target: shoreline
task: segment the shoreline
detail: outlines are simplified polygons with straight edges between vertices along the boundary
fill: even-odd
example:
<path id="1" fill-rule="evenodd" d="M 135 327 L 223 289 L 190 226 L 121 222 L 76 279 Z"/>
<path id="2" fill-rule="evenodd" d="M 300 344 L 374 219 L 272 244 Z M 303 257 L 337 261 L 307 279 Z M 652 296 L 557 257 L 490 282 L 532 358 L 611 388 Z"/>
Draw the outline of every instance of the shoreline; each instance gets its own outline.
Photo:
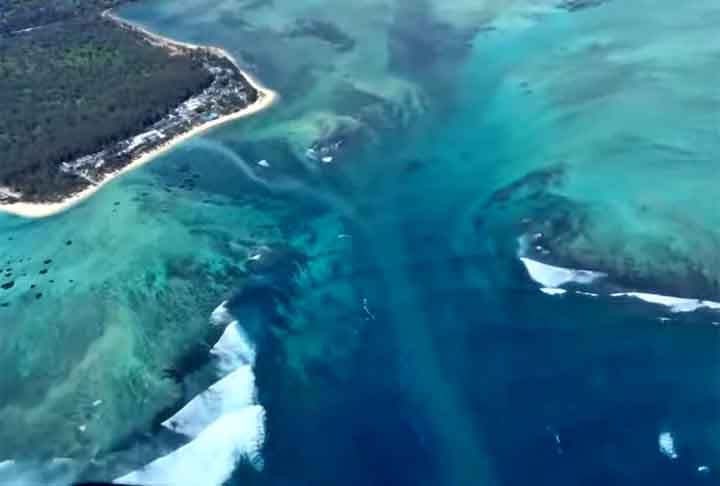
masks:
<path id="1" fill-rule="evenodd" d="M 278 100 L 278 93 L 264 86 L 252 76 L 241 68 L 234 57 L 223 49 L 215 46 L 202 46 L 173 40 L 121 19 L 106 10 L 101 16 L 114 20 L 123 27 L 135 29 L 151 39 L 157 40 L 165 47 L 171 50 L 178 47 L 189 49 L 207 49 L 230 60 L 244 78 L 258 93 L 258 99 L 251 104 L 239 110 L 204 123 L 178 135 L 150 150 L 140 155 L 125 166 L 104 176 L 101 181 L 67 197 L 61 201 L 42 203 L 20 202 L 8 204 L 0 204 L 0 212 L 29 219 L 39 219 L 55 215 L 65 211 L 84 201 L 115 179 L 150 162 L 167 151 L 197 135 L 235 120 L 256 114 L 273 105 Z"/>

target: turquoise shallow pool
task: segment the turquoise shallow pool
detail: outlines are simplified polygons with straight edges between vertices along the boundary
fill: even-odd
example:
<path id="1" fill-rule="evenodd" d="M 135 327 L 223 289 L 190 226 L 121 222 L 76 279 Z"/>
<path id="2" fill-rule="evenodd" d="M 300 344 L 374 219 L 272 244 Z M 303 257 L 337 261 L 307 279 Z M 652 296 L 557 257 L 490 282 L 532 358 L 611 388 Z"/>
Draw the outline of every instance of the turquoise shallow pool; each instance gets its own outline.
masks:
<path id="1" fill-rule="evenodd" d="M 719 301 L 717 170 L 720 46 L 715 33 L 720 7 L 704 0 L 682 8 L 665 1 L 612 2 L 571 13 L 547 3 L 408 0 L 327 1 L 151 0 L 122 9 L 121 16 L 179 40 L 223 46 L 282 97 L 272 109 L 198 137 L 111 184 L 79 207 L 40 222 L 0 216 L 0 261 L 11 288 L 0 290 L 0 476 L 26 481 L 111 480 L 125 476 L 149 484 L 412 484 L 717 484 L 720 467 L 720 316 L 710 303 L 690 312 L 619 293 L 635 292 Z M 251 374 L 207 399 L 208 406 L 185 427 L 168 423 L 191 399 L 239 369 Z M 522 265 L 519 255 L 554 266 L 602 272 L 605 276 L 587 279 L 545 267 L 545 280 Z M 242 329 L 242 346 L 234 348 L 232 371 L 217 351 L 232 320 Z"/>

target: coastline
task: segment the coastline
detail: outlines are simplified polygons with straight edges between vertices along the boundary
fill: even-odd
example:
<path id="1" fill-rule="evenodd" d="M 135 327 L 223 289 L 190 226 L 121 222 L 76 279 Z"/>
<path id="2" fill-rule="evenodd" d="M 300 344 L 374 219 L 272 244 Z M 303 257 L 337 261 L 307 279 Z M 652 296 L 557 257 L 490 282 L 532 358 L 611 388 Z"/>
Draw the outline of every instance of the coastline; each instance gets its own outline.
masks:
<path id="1" fill-rule="evenodd" d="M 207 49 L 230 60 L 246 80 L 258 93 L 258 99 L 251 104 L 237 111 L 204 123 L 178 135 L 158 146 L 142 154 L 130 163 L 118 170 L 105 175 L 101 181 L 67 197 L 63 200 L 58 202 L 40 203 L 18 202 L 9 204 L 0 204 L 0 212 L 29 219 L 38 219 L 48 217 L 65 211 L 89 198 L 107 184 L 124 174 L 136 169 L 150 162 L 163 153 L 195 136 L 229 122 L 255 114 L 273 105 L 278 100 L 278 93 L 264 86 L 252 76 L 245 71 L 241 69 L 235 58 L 222 48 L 211 46 L 202 46 L 173 40 L 121 19 L 106 10 L 101 16 L 109 18 L 123 26 L 137 30 L 152 40 L 156 40 L 168 49 L 180 47 L 188 49 Z"/>

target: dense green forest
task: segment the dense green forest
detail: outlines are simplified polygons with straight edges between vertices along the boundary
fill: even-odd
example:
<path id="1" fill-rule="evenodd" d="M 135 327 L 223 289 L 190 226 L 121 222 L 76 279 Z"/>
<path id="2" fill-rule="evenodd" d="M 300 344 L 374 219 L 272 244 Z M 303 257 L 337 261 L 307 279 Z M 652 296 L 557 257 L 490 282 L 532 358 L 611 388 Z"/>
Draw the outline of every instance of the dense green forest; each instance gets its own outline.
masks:
<path id="1" fill-rule="evenodd" d="M 0 34 L 5 34 L 24 29 L 45 25 L 75 17 L 96 14 L 101 11 L 127 2 L 129 0 L 0 0 Z"/>
<path id="2" fill-rule="evenodd" d="M 44 27 L 20 33 L 0 35 L 0 184 L 22 192 L 26 199 L 46 198 L 49 193 L 62 195 L 85 183 L 59 171 L 60 163 L 100 150 L 106 145 L 141 132 L 186 99 L 211 83 L 213 77 L 193 55 L 171 55 L 163 48 L 151 45 L 136 33 L 100 16 L 101 9 L 120 2 L 116 0 L 0 0 L 5 24 L 29 28 L 7 13 L 17 12 L 25 20 L 32 5 L 48 15 L 32 17 Z"/>

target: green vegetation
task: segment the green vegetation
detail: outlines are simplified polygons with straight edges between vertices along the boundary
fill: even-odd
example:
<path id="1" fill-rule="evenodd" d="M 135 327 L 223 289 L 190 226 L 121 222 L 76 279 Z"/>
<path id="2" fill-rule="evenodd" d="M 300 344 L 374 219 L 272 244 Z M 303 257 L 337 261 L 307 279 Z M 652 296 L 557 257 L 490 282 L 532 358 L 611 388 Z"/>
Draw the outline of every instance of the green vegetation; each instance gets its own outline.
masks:
<path id="1" fill-rule="evenodd" d="M 184 100 L 210 85 L 214 77 L 203 67 L 203 60 L 195 54 L 172 55 L 165 49 L 146 42 L 141 35 L 100 16 L 102 9 L 117 4 L 120 0 L 0 0 L 3 27 L 9 30 L 26 29 L 38 22 L 43 27 L 19 33 L 0 35 L 0 170 L 0 185 L 21 193 L 25 201 L 54 199 L 87 185 L 87 181 L 60 171 L 60 164 L 100 150 L 109 144 L 133 136 L 160 119 Z"/>
<path id="2" fill-rule="evenodd" d="M 81 16 L 92 15 L 125 2 L 128 0 L 0 0 L 0 34 L 6 34 L 20 30 L 44 25 Z"/>

